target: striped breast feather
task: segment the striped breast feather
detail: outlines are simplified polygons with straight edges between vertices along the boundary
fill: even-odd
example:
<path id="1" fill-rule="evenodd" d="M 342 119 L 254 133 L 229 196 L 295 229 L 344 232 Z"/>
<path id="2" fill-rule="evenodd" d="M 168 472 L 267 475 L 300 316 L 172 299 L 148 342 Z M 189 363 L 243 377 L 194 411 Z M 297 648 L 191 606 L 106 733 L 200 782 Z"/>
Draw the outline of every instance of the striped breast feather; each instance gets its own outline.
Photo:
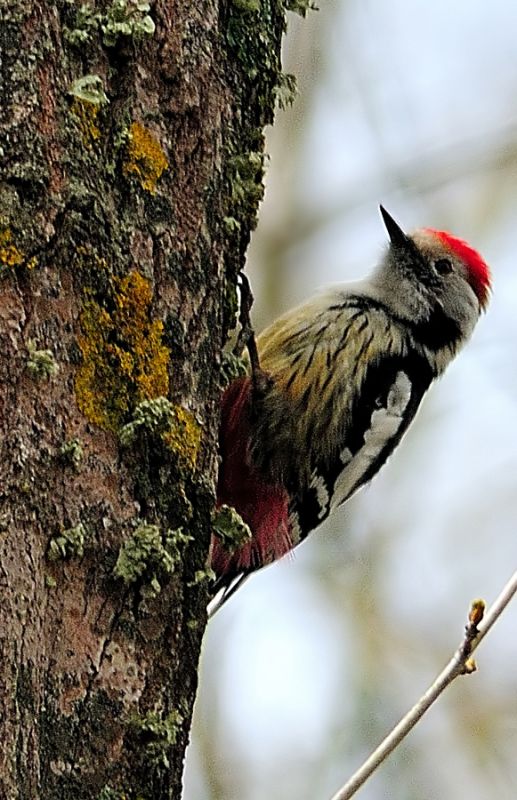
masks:
<path id="1" fill-rule="evenodd" d="M 398 444 L 413 418 L 432 379 L 432 372 L 426 360 L 420 357 L 388 357 L 369 368 L 359 397 L 355 398 L 352 408 L 351 424 L 346 426 L 344 437 L 330 459 L 319 459 L 313 464 L 310 478 L 292 500 L 290 508 L 290 521 L 293 539 L 298 541 L 319 525 L 332 511 L 347 500 L 362 486 L 374 477 Z"/>
<path id="2" fill-rule="evenodd" d="M 380 364 L 387 353 L 401 355 L 408 351 L 404 328 L 393 323 L 383 307 L 368 307 L 362 297 L 351 295 L 331 306 L 326 302 L 320 311 L 314 300 L 305 307 L 293 310 L 277 320 L 257 339 L 261 367 L 272 379 L 273 389 L 269 392 L 259 416 L 257 439 L 262 443 L 275 441 L 273 472 L 285 480 L 300 469 L 308 470 L 309 465 L 295 450 L 305 453 L 310 450 L 316 462 L 335 454 L 336 446 L 356 423 L 353 417 L 354 387 L 363 387 L 372 364 Z M 305 485 L 311 476 L 307 470 L 301 483 Z"/>

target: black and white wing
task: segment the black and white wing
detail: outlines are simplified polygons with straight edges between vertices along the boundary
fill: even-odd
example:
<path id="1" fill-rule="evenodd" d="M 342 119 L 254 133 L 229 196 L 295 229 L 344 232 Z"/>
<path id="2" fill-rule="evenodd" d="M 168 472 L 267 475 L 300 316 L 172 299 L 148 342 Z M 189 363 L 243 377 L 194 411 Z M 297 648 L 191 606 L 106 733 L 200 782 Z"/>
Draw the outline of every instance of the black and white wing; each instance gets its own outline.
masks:
<path id="1" fill-rule="evenodd" d="M 293 498 L 290 509 L 290 519 L 295 539 L 300 540 L 321 523 L 329 514 L 353 495 L 359 488 L 372 479 L 388 458 L 400 441 L 414 417 L 422 399 L 434 376 L 428 362 L 424 357 L 413 355 L 409 356 L 386 356 L 369 365 L 359 394 L 352 402 L 349 419 L 344 427 L 344 438 L 336 444 L 329 459 L 320 458 L 314 463 L 308 481 Z"/>

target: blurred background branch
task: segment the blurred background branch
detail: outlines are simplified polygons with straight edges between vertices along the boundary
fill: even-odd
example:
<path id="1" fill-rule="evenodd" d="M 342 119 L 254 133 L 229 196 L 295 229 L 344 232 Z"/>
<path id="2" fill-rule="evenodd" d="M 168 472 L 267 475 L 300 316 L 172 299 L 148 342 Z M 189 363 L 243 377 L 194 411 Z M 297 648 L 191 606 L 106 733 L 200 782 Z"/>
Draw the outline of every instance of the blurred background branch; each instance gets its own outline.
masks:
<path id="1" fill-rule="evenodd" d="M 484 601 L 475 601 L 472 605 L 463 640 L 446 666 L 419 700 L 383 740 L 377 748 L 351 777 L 342 788 L 333 795 L 332 800 L 350 800 L 363 785 L 400 744 L 429 709 L 440 697 L 445 690 L 458 676 L 473 673 L 477 667 L 471 656 L 486 635 L 509 604 L 517 591 L 517 572 L 515 572 L 489 610 L 484 620 Z"/>

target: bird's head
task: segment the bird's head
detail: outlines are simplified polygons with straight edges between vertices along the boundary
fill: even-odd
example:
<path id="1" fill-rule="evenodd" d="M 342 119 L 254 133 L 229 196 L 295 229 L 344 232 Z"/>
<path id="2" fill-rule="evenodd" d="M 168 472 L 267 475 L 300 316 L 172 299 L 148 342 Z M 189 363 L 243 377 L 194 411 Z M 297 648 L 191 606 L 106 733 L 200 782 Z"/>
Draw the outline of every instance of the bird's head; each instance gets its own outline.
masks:
<path id="1" fill-rule="evenodd" d="M 427 321 L 435 325 L 450 326 L 452 344 L 458 345 L 468 338 L 480 314 L 487 306 L 491 285 L 490 270 L 483 258 L 466 242 L 449 233 L 429 228 L 419 229 L 410 235 L 406 234 L 389 213 L 381 206 L 381 214 L 390 239 L 388 252 L 376 276 L 377 285 L 384 288 L 385 299 L 390 298 L 392 310 L 407 321 L 424 326 Z"/>

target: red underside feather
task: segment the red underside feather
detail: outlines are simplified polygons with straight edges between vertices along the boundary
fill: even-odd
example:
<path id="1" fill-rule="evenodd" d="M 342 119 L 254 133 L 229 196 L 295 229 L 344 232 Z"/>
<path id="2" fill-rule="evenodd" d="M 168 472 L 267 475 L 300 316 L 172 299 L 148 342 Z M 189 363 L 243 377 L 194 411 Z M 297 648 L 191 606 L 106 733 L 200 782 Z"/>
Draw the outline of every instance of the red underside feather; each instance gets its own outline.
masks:
<path id="1" fill-rule="evenodd" d="M 217 491 L 218 506 L 224 504 L 234 507 L 249 526 L 253 534 L 252 541 L 234 553 L 227 552 L 218 538 L 213 535 L 212 548 L 212 567 L 218 576 L 224 575 L 230 578 L 239 573 L 249 571 L 278 559 L 291 549 L 292 541 L 289 533 L 287 492 L 281 486 L 265 482 L 261 475 L 249 464 L 248 441 L 250 430 L 250 408 L 252 384 L 250 377 L 237 379 L 227 388 L 222 397 L 220 437 L 220 449 L 221 461 Z"/>

